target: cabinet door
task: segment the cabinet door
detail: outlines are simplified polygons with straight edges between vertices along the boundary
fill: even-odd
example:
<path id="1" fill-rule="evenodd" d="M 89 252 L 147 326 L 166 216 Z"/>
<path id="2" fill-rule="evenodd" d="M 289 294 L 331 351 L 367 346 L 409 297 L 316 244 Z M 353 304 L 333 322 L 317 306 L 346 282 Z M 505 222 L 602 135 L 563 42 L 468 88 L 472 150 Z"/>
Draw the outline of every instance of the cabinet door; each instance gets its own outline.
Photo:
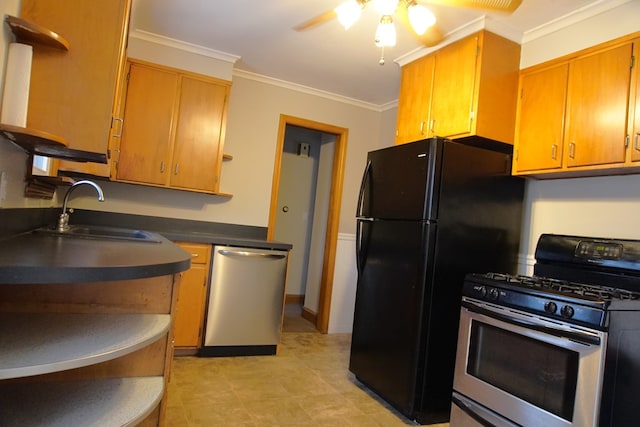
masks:
<path id="1" fill-rule="evenodd" d="M 635 162 L 640 161 L 640 71 L 636 60 L 633 67 L 632 82 L 634 82 L 635 88 L 634 97 L 635 95 L 635 108 L 633 108 L 634 115 L 632 123 L 631 134 L 632 141 L 631 160 Z M 640 58 L 640 39 L 636 39 L 634 42 L 634 58 Z"/>
<path id="2" fill-rule="evenodd" d="M 70 148 L 85 151 L 107 153 L 117 88 L 124 60 L 131 0 L 101 1 L 98 6 L 93 1 L 77 0 L 22 0 L 21 17 L 57 32 L 70 42 L 69 52 L 35 46 L 34 51 L 29 96 L 28 127 L 58 135 L 66 139 Z M 109 177 L 109 169 L 106 165 L 60 162 L 75 169 Z"/>
<path id="3" fill-rule="evenodd" d="M 627 133 L 627 121 L 630 87 L 630 70 L 632 58 L 632 44 L 629 43 L 571 61 L 569 68 L 568 101 L 565 134 L 565 158 L 567 167 L 621 163 L 625 161 L 625 140 Z"/>
<path id="4" fill-rule="evenodd" d="M 568 64 L 564 63 L 550 68 L 522 75 L 520 79 L 520 95 L 518 109 L 514 166 L 514 172 L 557 168 L 561 167 L 563 143 L 562 143 L 568 70 Z"/>
<path id="5" fill-rule="evenodd" d="M 435 66 L 431 106 L 431 136 L 449 137 L 471 132 L 472 110 L 476 72 L 476 65 L 478 49 L 478 35 L 459 40 L 435 53 Z"/>
<path id="6" fill-rule="evenodd" d="M 201 80 L 183 75 L 181 81 L 179 106 L 176 132 L 174 145 L 172 175 L 170 181 L 171 187 L 176 187 L 214 192 L 218 190 L 222 155 L 222 148 L 221 139 L 223 132 L 225 117 L 225 108 L 228 90 L 228 86 Z"/>
<path id="7" fill-rule="evenodd" d="M 420 140 L 428 137 L 429 104 L 430 105 L 433 77 L 433 71 L 435 60 L 433 55 L 429 55 L 406 65 L 402 68 L 402 72 L 397 119 L 396 144 L 400 144 Z"/>
<path id="8" fill-rule="evenodd" d="M 178 76 L 174 73 L 133 63 L 129 69 L 128 86 L 125 104 L 125 118 L 123 126 L 117 170 L 117 179 L 121 180 L 161 185 L 167 184 L 170 168 L 169 159 L 174 103 L 178 86 Z"/>
<path id="9" fill-rule="evenodd" d="M 174 324 L 174 339 L 176 347 L 199 347 L 201 343 L 206 293 L 207 282 L 210 259 L 210 245 L 186 243 L 176 243 L 184 250 L 192 254 L 192 263 L 191 268 L 183 273 L 179 289 Z"/>

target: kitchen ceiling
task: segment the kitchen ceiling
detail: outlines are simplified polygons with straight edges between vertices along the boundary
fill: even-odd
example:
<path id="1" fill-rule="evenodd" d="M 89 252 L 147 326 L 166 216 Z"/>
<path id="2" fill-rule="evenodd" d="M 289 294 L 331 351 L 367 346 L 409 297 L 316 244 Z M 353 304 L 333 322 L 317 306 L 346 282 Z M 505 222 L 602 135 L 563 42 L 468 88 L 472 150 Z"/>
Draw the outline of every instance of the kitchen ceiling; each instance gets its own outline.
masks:
<path id="1" fill-rule="evenodd" d="M 303 32 L 294 31 L 293 27 L 337 6 L 343 0 L 133 0 L 131 31 L 138 30 L 240 57 L 233 69 L 240 70 L 350 98 L 382 108 L 397 100 L 400 77 L 400 66 L 393 61 L 423 48 L 407 29 L 397 26 L 397 45 L 384 51 L 385 65 L 378 65 L 382 50 L 376 47 L 373 40 L 378 18 L 373 7 L 366 7 L 360 20 L 346 32 L 336 19 Z M 543 25 L 575 13 L 587 13 L 591 10 L 601 9 L 609 4 L 620 4 L 623 0 L 523 0 L 521 6 L 511 15 L 430 4 L 425 0 L 420 2 L 434 13 L 444 35 L 452 37 L 464 27 L 485 17 L 487 21 L 506 29 L 512 37 L 521 40 L 523 35 Z"/>

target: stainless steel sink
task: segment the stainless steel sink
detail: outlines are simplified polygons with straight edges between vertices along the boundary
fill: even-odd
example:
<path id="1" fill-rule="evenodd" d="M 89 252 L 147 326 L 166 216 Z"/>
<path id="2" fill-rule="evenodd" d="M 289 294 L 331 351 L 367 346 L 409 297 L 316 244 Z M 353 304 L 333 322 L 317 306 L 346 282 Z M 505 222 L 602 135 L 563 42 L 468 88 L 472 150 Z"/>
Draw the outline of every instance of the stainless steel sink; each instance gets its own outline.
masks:
<path id="1" fill-rule="evenodd" d="M 36 233 L 42 233 L 59 236 L 65 236 L 83 238 L 107 240 L 121 240 L 141 242 L 158 243 L 162 242 L 154 234 L 141 230 L 112 227 L 89 225 L 70 225 L 67 230 L 61 231 L 55 228 L 40 228 L 35 230 Z"/>

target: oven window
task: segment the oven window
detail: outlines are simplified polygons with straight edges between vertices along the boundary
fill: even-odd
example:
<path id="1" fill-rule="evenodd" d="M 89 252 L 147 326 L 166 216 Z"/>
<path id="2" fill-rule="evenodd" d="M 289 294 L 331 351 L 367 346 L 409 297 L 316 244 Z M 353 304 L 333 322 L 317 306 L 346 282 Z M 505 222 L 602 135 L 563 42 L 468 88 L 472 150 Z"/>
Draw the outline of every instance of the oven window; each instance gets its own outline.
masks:
<path id="1" fill-rule="evenodd" d="M 467 370 L 469 374 L 532 404 L 569 421 L 573 419 L 573 413 L 579 364 L 579 354 L 575 352 L 476 321 L 472 321 L 469 356 Z"/>

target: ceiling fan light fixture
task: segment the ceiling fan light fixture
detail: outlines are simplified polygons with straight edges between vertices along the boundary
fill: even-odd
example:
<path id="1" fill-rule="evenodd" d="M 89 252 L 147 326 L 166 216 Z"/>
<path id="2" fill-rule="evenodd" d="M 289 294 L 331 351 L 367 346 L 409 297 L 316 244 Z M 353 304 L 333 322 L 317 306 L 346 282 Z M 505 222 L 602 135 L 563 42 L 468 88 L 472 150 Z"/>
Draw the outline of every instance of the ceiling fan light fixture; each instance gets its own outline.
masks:
<path id="1" fill-rule="evenodd" d="M 399 0 L 373 0 L 373 4 L 375 9 L 379 14 L 384 16 L 387 15 L 393 15 L 398 6 Z"/>
<path id="2" fill-rule="evenodd" d="M 390 47 L 395 46 L 396 42 L 396 32 L 394 24 L 391 15 L 383 15 L 377 27 L 375 37 L 375 43 L 377 47 L 383 47 L 387 46 Z"/>
<path id="3" fill-rule="evenodd" d="M 436 18 L 430 10 L 423 6 L 414 3 L 408 7 L 408 18 L 411 25 L 414 31 L 419 35 L 423 35 L 429 27 L 435 24 Z"/>
<path id="4" fill-rule="evenodd" d="M 341 25 L 347 30 L 360 18 L 362 11 L 362 7 L 361 3 L 356 0 L 347 0 L 347 1 L 337 6 L 334 10 Z"/>

